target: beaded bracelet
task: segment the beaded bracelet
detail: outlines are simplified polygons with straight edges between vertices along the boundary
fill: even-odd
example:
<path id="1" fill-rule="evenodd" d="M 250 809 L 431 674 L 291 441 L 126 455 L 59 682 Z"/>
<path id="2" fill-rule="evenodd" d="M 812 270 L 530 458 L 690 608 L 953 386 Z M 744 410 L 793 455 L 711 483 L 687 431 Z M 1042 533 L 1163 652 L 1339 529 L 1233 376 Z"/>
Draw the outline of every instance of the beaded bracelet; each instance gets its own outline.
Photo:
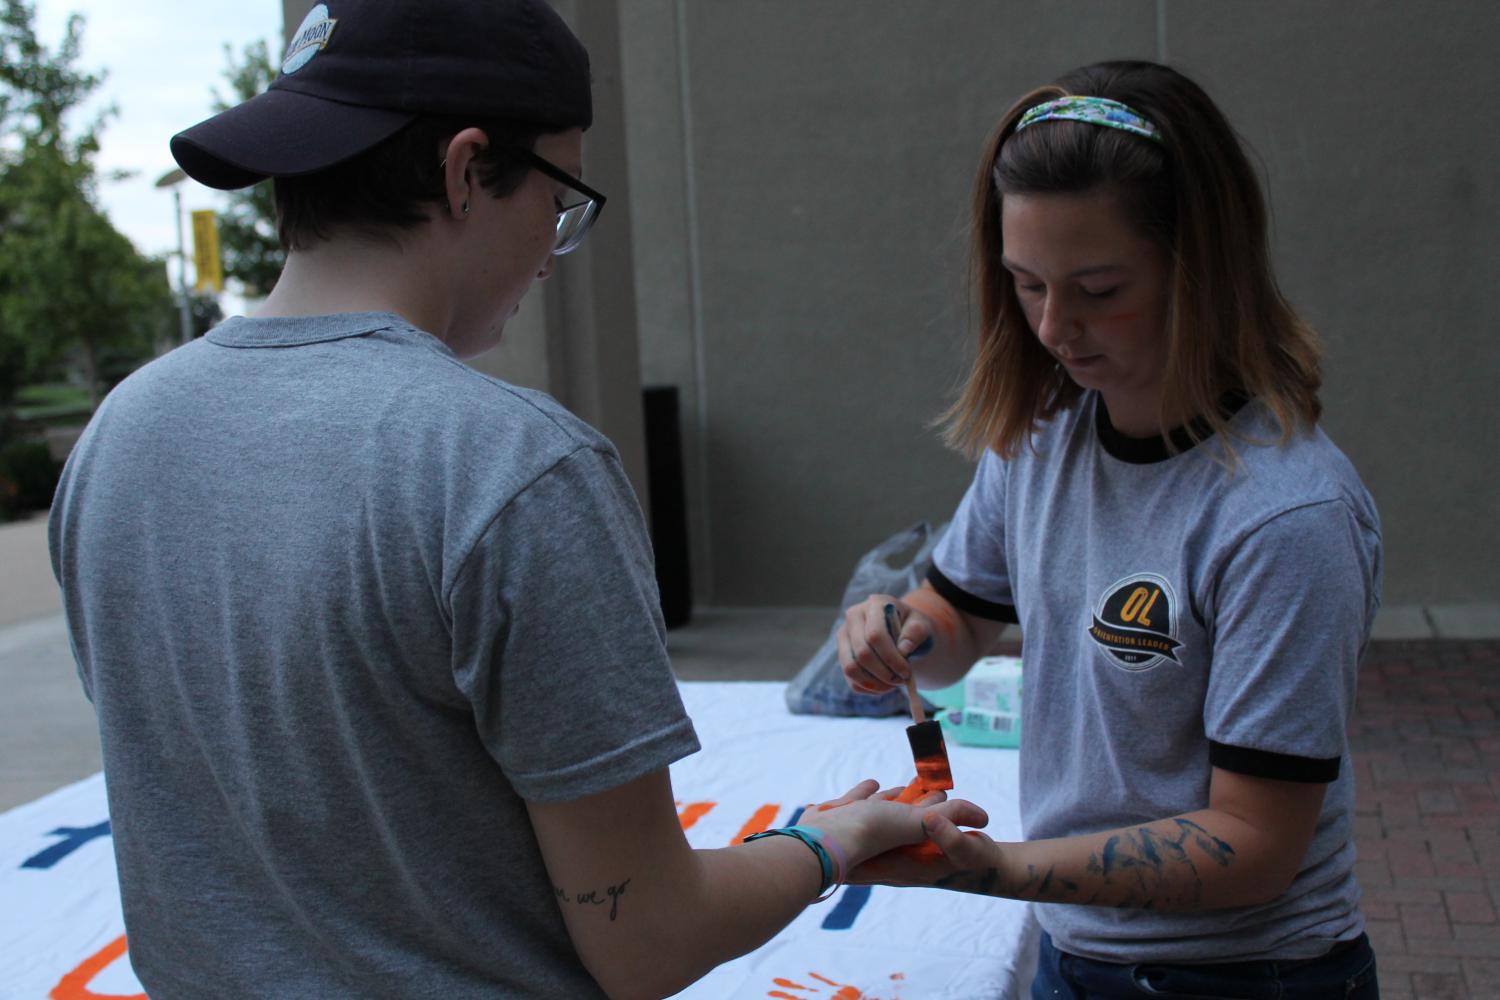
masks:
<path id="1" fill-rule="evenodd" d="M 745 842 L 772 836 L 787 836 L 799 840 L 813 851 L 820 863 L 821 879 L 819 894 L 812 902 L 817 903 L 827 900 L 843 883 L 847 867 L 843 853 L 829 836 L 818 829 L 801 825 L 767 830 L 745 837 Z"/>

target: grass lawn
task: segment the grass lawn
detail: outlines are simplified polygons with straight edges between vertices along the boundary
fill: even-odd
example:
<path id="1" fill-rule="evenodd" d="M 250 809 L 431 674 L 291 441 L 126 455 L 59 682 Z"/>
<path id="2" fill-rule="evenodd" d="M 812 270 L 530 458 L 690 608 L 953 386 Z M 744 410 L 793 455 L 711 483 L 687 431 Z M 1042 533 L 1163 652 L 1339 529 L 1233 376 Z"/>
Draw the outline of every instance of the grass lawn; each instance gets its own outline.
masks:
<path id="1" fill-rule="evenodd" d="M 92 413 L 89 393 L 86 389 L 67 383 L 49 383 L 24 387 L 18 391 L 13 411 L 17 418 L 26 422 L 56 422 L 75 417 L 86 419 Z"/>

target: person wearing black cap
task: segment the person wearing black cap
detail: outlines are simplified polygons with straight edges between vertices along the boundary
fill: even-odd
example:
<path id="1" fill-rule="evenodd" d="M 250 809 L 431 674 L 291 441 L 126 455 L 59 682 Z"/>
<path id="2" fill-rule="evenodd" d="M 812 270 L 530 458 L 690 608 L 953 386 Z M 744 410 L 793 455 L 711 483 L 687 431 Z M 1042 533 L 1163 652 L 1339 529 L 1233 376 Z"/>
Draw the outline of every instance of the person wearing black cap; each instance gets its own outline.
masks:
<path id="1" fill-rule="evenodd" d="M 863 858 L 924 837 L 922 810 L 881 799 L 867 781 L 802 826 L 719 851 L 691 851 L 676 817 L 667 765 L 699 748 L 670 673 L 644 522 L 611 444 L 545 395 L 507 385 L 460 363 L 494 345 L 525 291 L 583 238 L 606 200 L 581 180 L 581 134 L 592 118 L 586 51 L 553 11 L 536 0 L 329 0 L 301 24 L 270 91 L 174 137 L 171 150 L 193 178 L 226 189 L 274 176 L 280 233 L 290 253 L 284 274 L 255 318 L 237 317 L 137 372 L 108 397 L 71 456 L 53 507 L 50 540 L 81 679 L 98 713 L 131 962 L 152 998 L 659 995 L 678 990 L 722 961 L 760 945 Z M 969 803 L 926 801 L 924 809 L 970 825 L 985 818 Z"/>

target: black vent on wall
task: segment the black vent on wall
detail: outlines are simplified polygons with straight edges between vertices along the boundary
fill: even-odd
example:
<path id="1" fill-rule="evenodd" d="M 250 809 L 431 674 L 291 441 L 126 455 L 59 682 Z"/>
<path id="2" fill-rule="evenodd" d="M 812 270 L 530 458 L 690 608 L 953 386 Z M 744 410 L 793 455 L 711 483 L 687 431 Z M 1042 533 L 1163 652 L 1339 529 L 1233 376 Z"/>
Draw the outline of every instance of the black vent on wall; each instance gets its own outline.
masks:
<path id="1" fill-rule="evenodd" d="M 692 612 L 692 590 L 689 561 L 689 548 L 679 412 L 678 389 L 674 386 L 656 386 L 643 389 L 644 416 L 651 531 L 655 555 L 656 575 L 665 625 L 669 629 L 688 623 Z"/>

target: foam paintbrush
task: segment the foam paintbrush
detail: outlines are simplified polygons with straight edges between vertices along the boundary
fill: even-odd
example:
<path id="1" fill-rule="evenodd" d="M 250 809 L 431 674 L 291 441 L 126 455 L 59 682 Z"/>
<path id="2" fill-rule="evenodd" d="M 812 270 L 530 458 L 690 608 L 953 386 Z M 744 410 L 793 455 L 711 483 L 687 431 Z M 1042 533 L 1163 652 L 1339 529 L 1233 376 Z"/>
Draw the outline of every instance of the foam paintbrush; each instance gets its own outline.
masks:
<path id="1" fill-rule="evenodd" d="M 952 789 L 954 784 L 940 722 L 926 718 L 923 701 L 917 690 L 914 677 L 909 676 L 905 686 L 913 721 L 906 731 L 917 773 L 915 778 L 899 796 L 898 801 L 913 802 L 931 791 Z M 885 627 L 893 643 L 898 643 L 902 624 L 895 604 L 886 604 L 884 610 Z M 924 654 L 931 648 L 931 636 L 908 656 L 908 661 Z"/>

